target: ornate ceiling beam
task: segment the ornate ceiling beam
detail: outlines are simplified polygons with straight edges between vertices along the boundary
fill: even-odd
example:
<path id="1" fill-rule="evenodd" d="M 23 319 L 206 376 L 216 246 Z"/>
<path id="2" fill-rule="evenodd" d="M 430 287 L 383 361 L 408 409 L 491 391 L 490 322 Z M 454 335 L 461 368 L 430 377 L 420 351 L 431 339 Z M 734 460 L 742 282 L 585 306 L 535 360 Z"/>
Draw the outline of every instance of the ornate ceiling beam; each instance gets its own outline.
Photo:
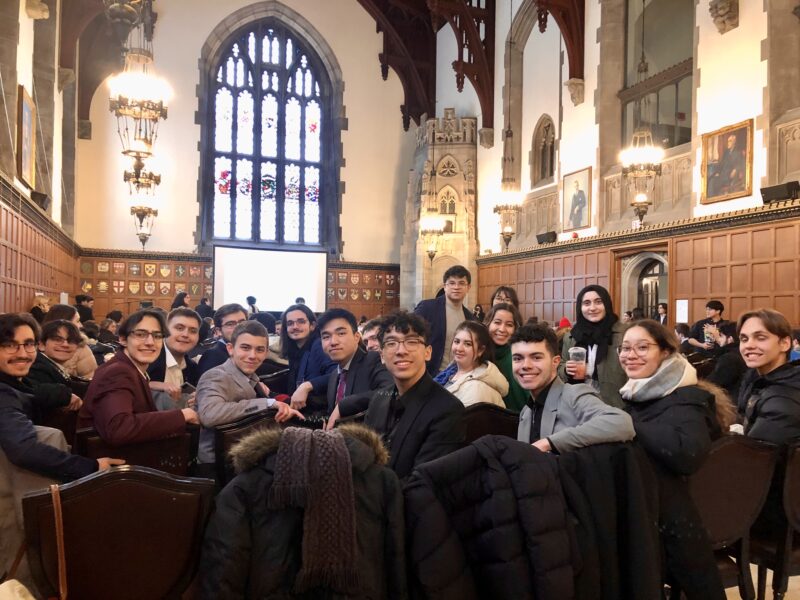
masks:
<path id="1" fill-rule="evenodd" d="M 71 0 L 62 4 L 61 27 L 60 37 L 59 62 L 60 67 L 74 70 L 76 65 L 78 40 L 89 23 L 99 14 L 103 13 L 104 9 L 102 0 Z"/>
<path id="2" fill-rule="evenodd" d="M 494 91 L 495 0 L 426 0 L 435 27 L 442 22 L 449 22 L 457 39 L 458 55 L 452 65 L 455 72 L 458 92 L 462 91 L 465 78 L 470 80 L 478 97 L 482 114 L 482 128 L 488 130 L 493 129 Z"/>
<path id="3" fill-rule="evenodd" d="M 584 0 L 536 0 L 536 5 L 538 12 L 539 31 L 543 33 L 546 29 L 548 13 L 553 16 L 565 41 L 569 66 L 569 79 L 584 80 L 584 51 L 585 11 Z"/>
<path id="4" fill-rule="evenodd" d="M 407 131 L 412 119 L 420 126 L 422 114 L 433 115 L 435 110 L 436 70 L 436 34 L 432 27 L 429 14 L 423 0 L 359 0 L 360 5 L 376 20 L 377 31 L 383 33 L 383 50 L 379 55 L 382 76 L 384 80 L 388 77 L 388 68 L 392 68 L 398 76 L 404 91 L 404 104 L 400 106 L 404 127 Z"/>
<path id="5" fill-rule="evenodd" d="M 121 44 L 104 14 L 100 14 L 85 28 L 83 33 L 80 37 L 79 54 L 80 67 L 78 75 L 77 105 L 78 119 L 82 121 L 88 122 L 90 118 L 90 107 L 92 99 L 97 89 L 108 76 L 122 69 L 123 56 Z"/>

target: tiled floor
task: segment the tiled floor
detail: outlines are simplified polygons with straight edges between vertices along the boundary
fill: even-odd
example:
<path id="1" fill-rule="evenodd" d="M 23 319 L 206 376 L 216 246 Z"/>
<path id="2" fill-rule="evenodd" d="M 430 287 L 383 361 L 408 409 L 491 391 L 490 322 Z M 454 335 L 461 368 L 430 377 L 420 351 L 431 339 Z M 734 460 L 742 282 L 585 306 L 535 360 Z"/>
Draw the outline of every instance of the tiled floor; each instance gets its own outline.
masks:
<path id="1" fill-rule="evenodd" d="M 784 598 L 787 600 L 800 600 L 800 576 L 795 576 L 797 577 L 790 578 L 787 593 Z M 730 588 L 726 590 L 727 600 L 739 600 L 740 598 L 737 588 Z M 767 585 L 766 600 L 772 600 L 772 592 L 771 588 L 772 582 L 772 572 L 768 572 L 767 579 Z M 752 567 L 752 575 L 754 586 L 757 586 L 757 577 L 756 568 Z"/>

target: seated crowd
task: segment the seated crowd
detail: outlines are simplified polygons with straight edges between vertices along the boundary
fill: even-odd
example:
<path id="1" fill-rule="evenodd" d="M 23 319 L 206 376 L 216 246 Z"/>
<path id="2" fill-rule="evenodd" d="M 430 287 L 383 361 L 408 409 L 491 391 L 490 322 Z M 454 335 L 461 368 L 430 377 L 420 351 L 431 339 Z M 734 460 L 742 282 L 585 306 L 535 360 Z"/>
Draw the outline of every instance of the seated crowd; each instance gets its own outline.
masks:
<path id="1" fill-rule="evenodd" d="M 263 511 L 244 510 L 242 503 L 296 510 L 286 517 L 311 539 L 298 514 L 322 476 L 315 469 L 333 453 L 347 454 L 353 471 L 352 484 L 336 483 L 355 500 L 359 516 L 362 501 L 384 506 L 387 522 L 402 518 L 402 508 L 389 502 L 386 490 L 420 489 L 420 467 L 460 450 L 467 442 L 467 412 L 485 404 L 518 416 L 517 439 L 552 460 L 601 444 L 634 442 L 652 468 L 664 581 L 677 584 L 688 598 L 725 598 L 711 548 L 690 496 L 686 478 L 701 467 L 715 439 L 732 432 L 780 445 L 800 442 L 800 335 L 779 312 L 767 308 L 746 312 L 734 322 L 723 319 L 724 305 L 716 299 L 707 302 L 705 320 L 668 328 L 666 303 L 648 319 L 637 309 L 619 319 L 607 289 L 591 284 L 577 293 L 575 322 L 563 319 L 556 329 L 532 319 L 524 325 L 515 289 L 503 285 L 493 293 L 487 310 L 470 310 L 463 304 L 471 287 L 471 273 L 460 265 L 445 271 L 442 296 L 420 302 L 413 312 L 400 311 L 369 321 L 337 307 L 318 316 L 302 302 L 288 306 L 279 319 L 258 310 L 250 296 L 247 307 L 231 303 L 212 310 L 206 298 L 193 310 L 185 293 L 176 298 L 170 311 L 146 307 L 123 318 L 117 310 L 98 325 L 94 320 L 91 296 L 78 296 L 76 306 L 53 305 L 38 298 L 30 313 L 0 315 L 0 448 L 12 466 L 58 482 L 68 482 L 124 462 L 116 456 L 89 459 L 42 442 L 42 431 L 55 413 L 77 413 L 78 427 L 91 427 L 111 450 L 163 439 L 200 426 L 199 445 L 191 475 L 216 478 L 215 430 L 262 412 L 277 423 L 308 427 L 314 417 L 329 434 L 255 433 L 231 452 L 239 475 L 222 490 L 208 530 L 203 559 L 203 594 L 213 598 L 212 588 L 228 590 L 231 597 L 268 595 L 285 588 L 287 578 L 300 577 L 298 557 L 272 567 L 282 574 L 278 583 L 246 571 L 256 552 L 269 555 L 269 540 L 258 534 L 245 544 L 242 531 L 272 521 Z M 395 563 L 366 584 L 379 597 L 406 597 Z M 364 483 L 364 473 L 384 466 L 394 473 L 383 477 L 381 495 Z M 283 457 L 284 442 L 316 465 L 303 470 Z M 344 523 L 333 528 L 344 536 L 378 536 L 359 522 L 353 531 Z M 355 548 L 347 547 L 341 554 L 357 561 Z M 324 563 L 320 556 L 308 557 L 303 549 L 303 561 Z M 214 320 L 208 337 L 203 335 L 208 317 Z M 369 433 L 346 422 L 363 421 Z M 306 506 L 306 519 L 321 517 Z M 0 563 L 0 576 L 10 565 Z"/>

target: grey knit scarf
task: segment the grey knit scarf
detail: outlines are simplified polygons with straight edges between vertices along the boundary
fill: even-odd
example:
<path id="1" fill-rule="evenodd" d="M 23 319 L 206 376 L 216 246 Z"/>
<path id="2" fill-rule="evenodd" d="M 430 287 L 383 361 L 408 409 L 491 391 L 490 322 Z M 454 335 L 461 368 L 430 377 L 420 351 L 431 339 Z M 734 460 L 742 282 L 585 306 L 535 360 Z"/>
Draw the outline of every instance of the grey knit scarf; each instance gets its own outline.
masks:
<path id="1" fill-rule="evenodd" d="M 345 441 L 340 432 L 290 428 L 283 431 L 277 452 L 274 479 L 267 502 L 270 509 L 304 508 L 302 551 L 302 567 L 295 581 L 295 593 L 301 593 L 318 588 L 324 588 L 340 594 L 354 593 L 358 588 L 358 582 L 355 500 L 350 457 Z"/>
<path id="2" fill-rule="evenodd" d="M 682 355 L 676 353 L 663 361 L 655 374 L 650 377 L 641 379 L 629 379 L 620 390 L 622 398 L 631 402 L 643 402 L 665 397 L 678 388 L 696 384 L 697 382 L 696 370 Z"/>

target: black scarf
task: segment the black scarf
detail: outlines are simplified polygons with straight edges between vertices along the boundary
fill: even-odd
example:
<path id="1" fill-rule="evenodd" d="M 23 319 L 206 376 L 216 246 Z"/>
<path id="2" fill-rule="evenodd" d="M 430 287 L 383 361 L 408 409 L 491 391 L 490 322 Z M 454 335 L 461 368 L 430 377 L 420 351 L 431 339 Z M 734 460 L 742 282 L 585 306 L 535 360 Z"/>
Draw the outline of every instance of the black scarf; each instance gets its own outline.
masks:
<path id="1" fill-rule="evenodd" d="M 613 327 L 618 320 L 618 316 L 613 311 L 613 307 L 610 295 L 604 287 L 597 285 L 590 285 L 585 287 L 579 292 L 576 302 L 576 322 L 570 333 L 575 342 L 576 346 L 587 348 L 592 345 L 597 345 L 596 363 L 600 364 L 605 358 L 612 343 Z M 582 313 L 582 301 L 585 294 L 591 291 L 597 293 L 603 302 L 605 309 L 605 316 L 600 322 L 596 323 L 587 320 Z"/>

